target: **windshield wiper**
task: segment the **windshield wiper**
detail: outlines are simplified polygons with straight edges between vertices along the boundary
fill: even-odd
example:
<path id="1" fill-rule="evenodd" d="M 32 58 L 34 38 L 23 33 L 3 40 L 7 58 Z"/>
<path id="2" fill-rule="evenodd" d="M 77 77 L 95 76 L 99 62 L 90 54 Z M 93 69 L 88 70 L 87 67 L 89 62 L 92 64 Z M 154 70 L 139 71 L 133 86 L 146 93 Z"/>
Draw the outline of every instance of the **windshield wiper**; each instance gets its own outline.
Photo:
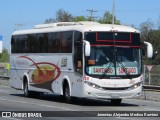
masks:
<path id="1" fill-rule="evenodd" d="M 99 79 L 103 79 L 106 75 L 107 77 L 107 74 L 109 71 L 111 67 L 115 62 L 117 60 L 112 59 L 111 61 L 107 56 L 106 59 L 108 63 L 109 61 L 109 64 L 106 68 L 105 70 L 99 78 Z M 115 48 L 114 47 L 114 49 L 115 49 Z"/>
<path id="2" fill-rule="evenodd" d="M 112 63 L 110 61 L 109 64 L 106 68 L 105 70 L 99 78 L 99 79 L 103 79 L 106 75 L 107 77 L 107 74 L 110 69 L 112 65 Z"/>
<path id="3" fill-rule="evenodd" d="M 125 73 L 128 77 L 130 79 L 132 79 L 130 74 L 127 70 L 127 69 L 123 63 L 121 62 L 117 62 L 121 67 Z"/>

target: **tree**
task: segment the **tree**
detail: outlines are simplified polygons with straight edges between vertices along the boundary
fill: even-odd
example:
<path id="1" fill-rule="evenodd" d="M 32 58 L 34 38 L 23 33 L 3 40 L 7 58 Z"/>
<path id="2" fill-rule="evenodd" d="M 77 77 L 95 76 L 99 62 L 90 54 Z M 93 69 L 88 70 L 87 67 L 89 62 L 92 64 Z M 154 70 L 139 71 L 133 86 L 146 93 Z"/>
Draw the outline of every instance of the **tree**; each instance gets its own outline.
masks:
<path id="1" fill-rule="evenodd" d="M 154 51 L 159 51 L 160 53 L 160 41 L 159 43 L 160 39 L 160 31 L 158 28 L 157 31 L 154 27 L 154 23 L 149 19 L 145 22 L 144 22 L 141 24 L 139 30 L 140 28 L 141 36 L 142 43 L 143 41 L 147 41 L 149 42 L 153 45 Z M 160 64 L 160 54 L 159 54 L 154 58 L 156 59 L 150 59 L 150 60 L 145 57 L 143 57 L 143 60 L 144 64 L 152 64 L 156 65 Z"/>
<path id="2" fill-rule="evenodd" d="M 142 23 L 141 25 L 140 23 L 140 28 L 139 28 L 141 33 L 141 37 L 142 41 L 147 41 L 151 42 L 151 37 L 149 33 L 151 32 L 149 31 L 152 31 L 154 27 L 154 26 L 153 22 L 149 19 L 147 21 Z"/>
<path id="3" fill-rule="evenodd" d="M 89 21 L 89 19 L 83 16 L 77 16 L 73 18 L 73 22 L 84 21 Z"/>
<path id="4" fill-rule="evenodd" d="M 65 11 L 62 9 L 61 9 L 57 11 L 56 16 L 56 21 L 59 22 L 71 22 L 73 18 L 73 17 L 70 13 Z"/>
<path id="5" fill-rule="evenodd" d="M 58 22 L 69 22 L 73 21 L 73 17 L 70 13 L 63 10 L 64 9 L 59 9 L 56 13 L 56 17 L 54 18 L 50 18 L 45 20 L 45 23 L 49 23 Z"/>
<path id="6" fill-rule="evenodd" d="M 159 43 L 160 39 L 160 30 L 152 30 L 149 32 L 150 38 L 150 42 L 152 43 L 154 50 L 155 51 L 159 51 L 160 53 L 160 41 Z M 160 54 L 158 54 L 151 62 L 152 64 L 159 65 L 160 63 Z"/>
<path id="7" fill-rule="evenodd" d="M 9 55 L 8 50 L 4 48 L 2 51 L 2 53 L 0 55 L 0 62 L 9 62 Z"/>
<path id="8" fill-rule="evenodd" d="M 98 22 L 105 24 L 112 24 L 113 15 L 108 11 L 106 11 L 103 16 L 103 17 L 98 20 Z M 117 17 L 114 17 L 114 21 L 116 21 L 114 23 L 119 25 L 120 23 L 120 21 L 115 18 Z"/>
<path id="9" fill-rule="evenodd" d="M 53 18 L 50 18 L 45 20 L 45 24 L 53 23 L 57 21 Z"/>
<path id="10" fill-rule="evenodd" d="M 159 18 L 157 22 L 159 31 L 160 29 L 160 15 Z"/>
<path id="11" fill-rule="evenodd" d="M 54 18 L 50 18 L 45 20 L 45 23 L 49 23 L 60 22 L 71 22 L 86 21 L 90 21 L 90 19 L 85 17 L 86 16 L 77 16 L 73 17 L 73 15 L 68 12 L 63 10 L 64 9 L 59 9 L 56 13 L 56 17 Z M 108 11 L 106 11 L 103 16 L 104 17 L 102 17 L 98 20 L 96 21 L 104 24 L 112 24 L 112 19 L 113 15 Z M 115 24 L 120 24 L 120 21 L 115 18 L 117 17 L 114 17 L 115 21 Z"/>

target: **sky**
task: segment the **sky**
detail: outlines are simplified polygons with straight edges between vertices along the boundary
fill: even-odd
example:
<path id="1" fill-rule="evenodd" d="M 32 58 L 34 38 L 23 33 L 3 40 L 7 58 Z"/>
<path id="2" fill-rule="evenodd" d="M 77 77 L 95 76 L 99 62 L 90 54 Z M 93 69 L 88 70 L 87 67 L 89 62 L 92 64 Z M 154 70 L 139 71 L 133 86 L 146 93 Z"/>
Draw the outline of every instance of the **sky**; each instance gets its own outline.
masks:
<path id="1" fill-rule="evenodd" d="M 82 15 L 86 17 L 90 15 L 88 11 L 86 10 L 92 9 L 97 11 L 99 11 L 94 14 L 95 17 L 102 17 L 105 11 L 109 11 L 112 12 L 112 0 L 0 0 L 0 33 L 3 37 L 3 47 L 7 48 L 9 51 L 10 45 L 10 37 L 12 33 L 16 30 L 33 28 L 34 26 L 35 25 L 44 23 L 46 19 L 55 17 L 57 10 L 62 9 L 70 13 L 74 16 L 78 16 Z M 134 25 L 137 27 L 142 23 L 148 20 L 149 19 L 153 21 L 155 24 L 159 19 L 160 21 L 160 0 L 115 0 L 116 11 L 115 14 L 117 19 L 121 21 L 122 24 L 129 25 Z"/>

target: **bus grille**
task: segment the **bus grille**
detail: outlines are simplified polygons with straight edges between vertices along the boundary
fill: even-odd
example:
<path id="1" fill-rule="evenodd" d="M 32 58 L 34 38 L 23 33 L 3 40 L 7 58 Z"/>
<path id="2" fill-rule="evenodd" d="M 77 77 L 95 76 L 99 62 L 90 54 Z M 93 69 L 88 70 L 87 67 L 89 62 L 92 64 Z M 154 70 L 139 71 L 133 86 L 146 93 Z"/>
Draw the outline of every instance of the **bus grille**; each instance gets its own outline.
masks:
<path id="1" fill-rule="evenodd" d="M 117 88 L 104 87 L 101 87 L 105 90 L 125 90 L 129 89 L 129 87 Z"/>

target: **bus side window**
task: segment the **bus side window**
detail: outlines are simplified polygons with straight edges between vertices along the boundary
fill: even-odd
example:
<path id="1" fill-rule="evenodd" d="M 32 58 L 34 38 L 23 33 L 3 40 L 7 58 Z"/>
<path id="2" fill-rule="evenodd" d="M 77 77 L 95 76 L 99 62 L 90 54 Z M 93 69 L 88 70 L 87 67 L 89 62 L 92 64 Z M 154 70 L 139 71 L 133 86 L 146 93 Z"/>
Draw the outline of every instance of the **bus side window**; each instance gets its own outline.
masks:
<path id="1" fill-rule="evenodd" d="M 62 39 L 61 43 L 62 41 L 61 46 L 61 52 L 64 53 L 72 53 L 72 41 L 73 37 L 72 37 L 73 35 L 73 31 L 65 31 L 67 32 L 63 32 L 62 35 Z"/>
<path id="2" fill-rule="evenodd" d="M 82 59 L 83 61 L 82 57 L 83 59 L 82 54 L 82 33 L 77 31 L 75 31 L 74 36 L 74 65 L 75 71 L 81 74 L 82 74 L 83 68 L 83 62 Z"/>
<path id="3" fill-rule="evenodd" d="M 60 51 L 60 42 L 61 36 L 61 32 L 56 32 L 52 33 L 49 33 L 48 38 L 48 48 L 49 46 L 48 50 L 49 48 L 48 52 L 51 53 L 59 53 Z"/>

